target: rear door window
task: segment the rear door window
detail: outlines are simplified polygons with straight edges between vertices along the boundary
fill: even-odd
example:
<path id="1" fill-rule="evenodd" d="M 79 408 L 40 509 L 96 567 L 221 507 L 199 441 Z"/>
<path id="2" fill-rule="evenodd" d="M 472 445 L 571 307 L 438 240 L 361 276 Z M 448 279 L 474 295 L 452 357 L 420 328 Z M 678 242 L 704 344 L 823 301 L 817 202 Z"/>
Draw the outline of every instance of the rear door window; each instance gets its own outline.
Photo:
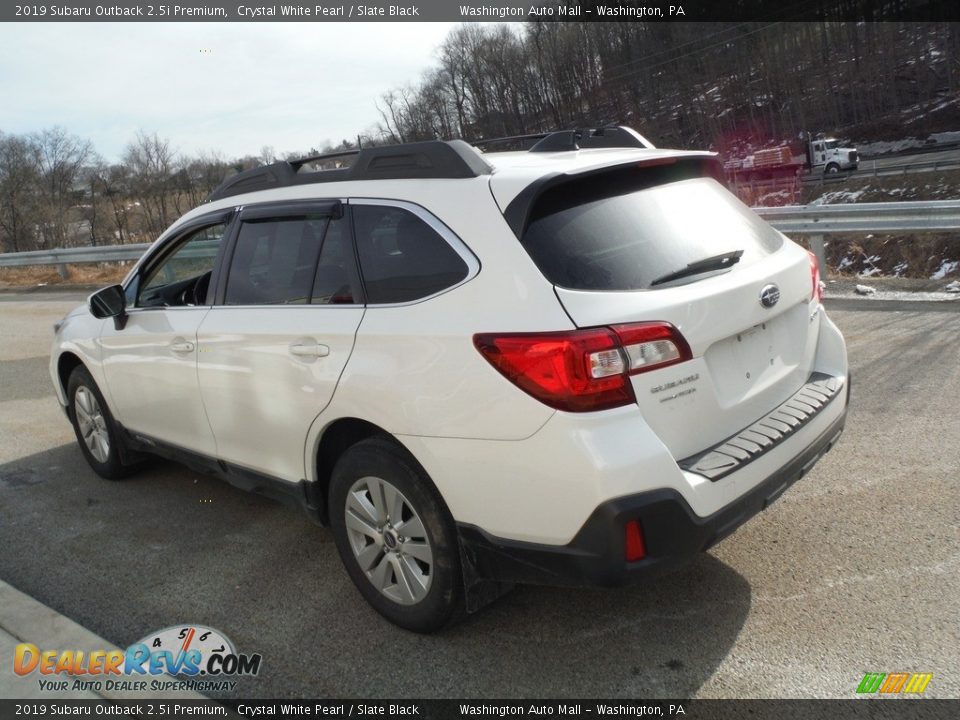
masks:
<path id="1" fill-rule="evenodd" d="M 224 301 L 226 305 L 302 304 L 309 302 L 322 241 L 329 217 L 258 219 L 243 222 L 240 228 L 230 265 Z"/>
<path id="2" fill-rule="evenodd" d="M 645 290 L 653 281 L 697 261 L 742 249 L 741 265 L 749 264 L 781 247 L 782 237 L 711 177 L 685 177 L 669 166 L 649 168 L 630 168 L 574 180 L 547 190 L 534 206 L 521 242 L 544 276 L 555 285 L 569 289 L 603 291 Z M 679 281 L 685 283 L 706 277 L 698 274 Z"/>

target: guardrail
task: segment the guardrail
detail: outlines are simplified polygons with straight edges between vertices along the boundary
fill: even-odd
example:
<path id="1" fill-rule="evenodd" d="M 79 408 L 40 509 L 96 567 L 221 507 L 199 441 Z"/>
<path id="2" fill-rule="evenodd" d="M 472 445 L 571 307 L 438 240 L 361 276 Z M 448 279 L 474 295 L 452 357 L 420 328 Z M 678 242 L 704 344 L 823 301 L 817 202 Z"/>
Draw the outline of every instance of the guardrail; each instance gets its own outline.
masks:
<path id="1" fill-rule="evenodd" d="M 150 245 L 149 243 L 125 245 L 65 248 L 0 254 L 0 267 L 16 267 L 46 265 L 56 265 L 61 266 L 61 275 L 65 276 L 66 264 L 78 264 L 138 260 Z"/>
<path id="2" fill-rule="evenodd" d="M 921 233 L 954 230 L 960 230 L 960 200 L 940 201 L 867 203 L 753 208 L 761 217 L 785 234 L 807 235 L 812 250 L 817 256 L 821 266 L 826 267 L 823 236 L 827 234 L 855 232 L 904 232 Z"/>
<path id="3" fill-rule="evenodd" d="M 938 201 L 871 203 L 753 208 L 760 216 L 784 233 L 808 236 L 811 248 L 817 255 L 822 267 L 826 267 L 823 240 L 824 235 L 836 233 L 859 232 L 903 232 L 922 233 L 960 229 L 960 200 Z M 66 265 L 137 260 L 150 244 L 131 244 L 116 246 L 82 247 L 0 254 L 0 267 L 16 267 L 42 265 L 58 265 L 62 276 L 66 277 Z M 209 247 L 199 247 L 210 243 L 198 243 L 195 252 L 197 257 L 209 255 Z"/>
<path id="4" fill-rule="evenodd" d="M 149 247 L 150 243 L 124 245 L 64 248 L 0 254 L 0 267 L 17 267 L 47 265 L 57 265 L 62 278 L 68 278 L 67 264 L 77 264 L 128 261 L 137 261 Z M 209 257 L 215 256 L 219 242 L 215 240 L 206 240 L 193 243 L 178 254 L 178 259 Z"/>

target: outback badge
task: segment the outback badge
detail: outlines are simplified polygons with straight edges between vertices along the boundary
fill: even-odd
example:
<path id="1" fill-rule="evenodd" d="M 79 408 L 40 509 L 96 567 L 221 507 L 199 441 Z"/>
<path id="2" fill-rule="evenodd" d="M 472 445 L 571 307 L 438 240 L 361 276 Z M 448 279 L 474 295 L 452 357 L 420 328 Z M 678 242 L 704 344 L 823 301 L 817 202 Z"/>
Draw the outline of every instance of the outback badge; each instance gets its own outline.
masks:
<path id="1" fill-rule="evenodd" d="M 774 284 L 769 284 L 762 288 L 760 295 L 760 301 L 763 306 L 767 308 L 771 308 L 776 305 L 780 298 L 780 292 L 778 286 Z"/>

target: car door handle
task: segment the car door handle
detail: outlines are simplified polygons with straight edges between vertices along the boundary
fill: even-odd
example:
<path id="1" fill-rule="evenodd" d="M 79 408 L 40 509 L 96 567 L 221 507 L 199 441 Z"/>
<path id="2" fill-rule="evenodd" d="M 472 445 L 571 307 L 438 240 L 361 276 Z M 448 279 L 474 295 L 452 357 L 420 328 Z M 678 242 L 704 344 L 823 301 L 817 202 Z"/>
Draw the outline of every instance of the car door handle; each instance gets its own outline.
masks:
<path id="1" fill-rule="evenodd" d="M 182 353 L 188 353 L 193 351 L 195 347 L 194 343 L 187 341 L 176 341 L 171 343 L 170 347 L 173 352 Z"/>
<path id="2" fill-rule="evenodd" d="M 294 343 L 289 346 L 289 350 L 290 354 L 299 357 L 325 357 L 329 355 L 331 349 L 327 345 L 315 343 Z"/>

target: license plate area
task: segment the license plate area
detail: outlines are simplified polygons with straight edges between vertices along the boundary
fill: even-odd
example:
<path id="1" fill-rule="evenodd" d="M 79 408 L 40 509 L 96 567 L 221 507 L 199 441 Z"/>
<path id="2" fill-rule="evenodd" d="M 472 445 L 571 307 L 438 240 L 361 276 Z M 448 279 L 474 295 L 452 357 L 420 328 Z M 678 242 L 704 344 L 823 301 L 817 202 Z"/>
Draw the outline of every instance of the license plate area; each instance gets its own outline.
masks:
<path id="1" fill-rule="evenodd" d="M 757 379 L 769 367 L 774 363 L 777 354 L 774 334 L 765 322 L 738 334 L 729 340 L 741 371 L 745 380 Z"/>
<path id="2" fill-rule="evenodd" d="M 742 401 L 745 397 L 762 391 L 787 378 L 804 360 L 804 350 L 808 337 L 808 329 L 804 307 L 798 305 L 778 315 L 756 324 L 713 344 L 704 355 L 713 378 L 720 407 L 728 407 Z"/>

